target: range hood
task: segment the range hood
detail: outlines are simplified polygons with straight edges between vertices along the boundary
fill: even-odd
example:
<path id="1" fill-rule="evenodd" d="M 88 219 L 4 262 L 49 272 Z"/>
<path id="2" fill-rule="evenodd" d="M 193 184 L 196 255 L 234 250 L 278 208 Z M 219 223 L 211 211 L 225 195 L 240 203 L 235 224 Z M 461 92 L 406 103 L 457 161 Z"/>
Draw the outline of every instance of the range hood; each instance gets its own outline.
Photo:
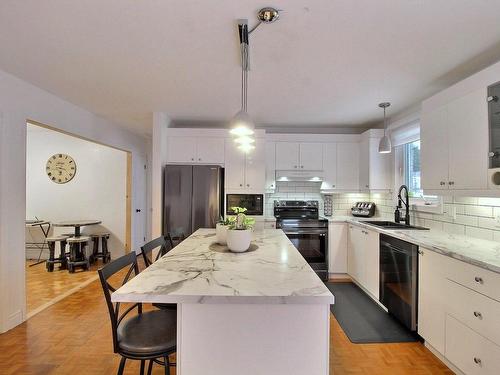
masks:
<path id="1" fill-rule="evenodd" d="M 276 181 L 315 181 L 319 182 L 323 181 L 323 171 L 306 171 L 284 170 L 276 170 Z"/>

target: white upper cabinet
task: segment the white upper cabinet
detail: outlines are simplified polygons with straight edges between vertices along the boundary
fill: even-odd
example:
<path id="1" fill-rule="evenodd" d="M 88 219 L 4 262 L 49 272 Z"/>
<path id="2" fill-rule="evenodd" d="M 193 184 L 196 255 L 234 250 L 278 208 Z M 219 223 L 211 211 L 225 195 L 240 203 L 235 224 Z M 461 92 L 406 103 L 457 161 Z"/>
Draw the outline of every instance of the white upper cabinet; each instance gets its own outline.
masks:
<path id="1" fill-rule="evenodd" d="M 224 164 L 225 160 L 224 151 L 224 138 L 208 137 L 195 137 L 169 136 L 167 140 L 167 161 L 170 163 L 191 163 L 214 164 Z"/>
<path id="2" fill-rule="evenodd" d="M 265 189 L 265 140 L 257 138 L 255 144 L 256 148 L 247 154 L 238 149 L 237 146 L 232 139 L 226 139 L 225 146 L 225 153 L 226 157 L 225 166 L 225 187 L 227 192 L 236 191 L 262 193 Z"/>
<path id="3" fill-rule="evenodd" d="M 300 143 L 299 148 L 299 156 L 300 164 L 299 168 L 306 170 L 323 170 L 323 144 L 319 143 Z"/>
<path id="4" fill-rule="evenodd" d="M 265 148 L 265 140 L 257 138 L 255 144 L 255 149 L 245 155 L 246 162 L 245 163 L 245 189 L 260 192 L 264 190 L 265 186 L 265 165 L 266 161 Z"/>
<path id="5" fill-rule="evenodd" d="M 424 103 L 421 124 L 421 151 L 422 185 L 424 190 L 487 190 L 488 156 L 488 108 L 486 99 L 487 93 L 486 88 L 481 88 L 431 110 Z"/>
<path id="6" fill-rule="evenodd" d="M 291 142 L 276 142 L 276 170 L 289 170 L 298 169 L 299 165 L 299 143 Z"/>
<path id="7" fill-rule="evenodd" d="M 447 115 L 447 108 L 443 106 L 431 112 L 424 111 L 421 118 L 421 127 L 420 131 L 421 143 L 421 171 L 422 189 L 439 190 L 448 189 L 448 138 Z"/>
<path id="8" fill-rule="evenodd" d="M 265 184 L 265 188 L 266 192 L 274 192 L 276 188 L 276 142 L 270 141 L 265 142 L 265 163 L 266 167 L 265 180 L 266 178 Z"/>
<path id="9" fill-rule="evenodd" d="M 168 137 L 167 142 L 167 154 L 168 162 L 192 163 L 196 162 L 196 138 L 192 137 Z"/>
<path id="10" fill-rule="evenodd" d="M 276 142 L 276 170 L 323 170 L 323 147 L 322 143 L 309 143 L 287 142 Z"/>
<path id="11" fill-rule="evenodd" d="M 197 162 L 207 164 L 222 164 L 225 162 L 224 147 L 224 139 L 220 138 L 207 138 L 196 138 L 197 152 Z"/>
<path id="12" fill-rule="evenodd" d="M 321 185 L 321 189 L 326 190 L 331 190 L 337 188 L 337 143 L 327 143 L 323 145 L 323 167 L 324 172 L 323 177 L 323 181 Z"/>
<path id="13" fill-rule="evenodd" d="M 382 154 L 377 151 L 382 133 L 378 130 L 370 130 L 363 134 L 359 153 L 360 157 L 359 164 L 359 182 L 360 190 L 368 191 L 369 190 L 390 190 L 392 181 L 391 166 L 391 154 Z"/>
<path id="14" fill-rule="evenodd" d="M 337 177 L 336 189 L 343 190 L 355 191 L 359 189 L 359 143 L 355 142 L 344 142 L 340 143 L 337 143 L 337 166 L 336 171 Z"/>

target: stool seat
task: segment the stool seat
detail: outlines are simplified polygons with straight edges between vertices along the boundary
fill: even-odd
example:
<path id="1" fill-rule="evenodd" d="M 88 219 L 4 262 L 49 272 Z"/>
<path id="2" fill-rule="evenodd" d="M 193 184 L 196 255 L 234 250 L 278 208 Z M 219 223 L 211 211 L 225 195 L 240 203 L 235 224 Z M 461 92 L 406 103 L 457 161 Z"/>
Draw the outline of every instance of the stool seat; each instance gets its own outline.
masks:
<path id="1" fill-rule="evenodd" d="M 47 242 L 54 242 L 66 240 L 70 237 L 69 236 L 63 235 L 58 235 L 60 236 L 56 236 L 48 237 L 46 238 Z"/>
<path id="2" fill-rule="evenodd" d="M 73 237 L 67 238 L 67 242 L 70 243 L 81 243 L 88 242 L 92 239 L 88 236 L 80 236 L 78 237 Z"/>
<path id="3" fill-rule="evenodd" d="M 110 233 L 106 232 L 101 232 L 103 233 L 95 233 L 89 234 L 90 237 L 95 238 L 106 237 L 110 237 Z"/>

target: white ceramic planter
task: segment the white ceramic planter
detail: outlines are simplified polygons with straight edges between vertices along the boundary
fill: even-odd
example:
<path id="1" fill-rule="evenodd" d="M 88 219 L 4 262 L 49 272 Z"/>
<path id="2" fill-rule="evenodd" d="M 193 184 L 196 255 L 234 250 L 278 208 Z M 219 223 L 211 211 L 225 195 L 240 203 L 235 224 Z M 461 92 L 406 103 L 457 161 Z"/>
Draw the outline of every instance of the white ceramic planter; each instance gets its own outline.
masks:
<path id="1" fill-rule="evenodd" d="M 226 245 L 228 228 L 226 225 L 219 223 L 217 223 L 216 226 L 216 242 L 221 245 Z"/>
<path id="2" fill-rule="evenodd" d="M 227 230 L 227 245 L 230 251 L 235 252 L 244 252 L 249 249 L 252 237 L 252 232 L 251 228 L 246 230 Z"/>

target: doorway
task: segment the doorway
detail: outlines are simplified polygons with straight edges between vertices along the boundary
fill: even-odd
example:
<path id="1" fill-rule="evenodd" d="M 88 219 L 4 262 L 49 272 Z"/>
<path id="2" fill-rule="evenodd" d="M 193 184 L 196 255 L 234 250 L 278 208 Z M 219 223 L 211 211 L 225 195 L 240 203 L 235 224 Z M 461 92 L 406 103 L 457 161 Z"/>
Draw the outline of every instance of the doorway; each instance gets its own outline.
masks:
<path id="1" fill-rule="evenodd" d="M 131 242 L 131 213 L 132 159 L 130 152 L 98 143 L 34 122 L 28 121 L 27 126 L 26 157 L 26 297 L 28 318 L 40 311 L 98 278 L 96 270 L 107 261 L 105 254 L 109 254 L 111 258 L 116 258 L 129 251 Z M 83 241 L 71 250 L 70 241 Z M 87 261 L 79 265 L 79 260 Z"/>

